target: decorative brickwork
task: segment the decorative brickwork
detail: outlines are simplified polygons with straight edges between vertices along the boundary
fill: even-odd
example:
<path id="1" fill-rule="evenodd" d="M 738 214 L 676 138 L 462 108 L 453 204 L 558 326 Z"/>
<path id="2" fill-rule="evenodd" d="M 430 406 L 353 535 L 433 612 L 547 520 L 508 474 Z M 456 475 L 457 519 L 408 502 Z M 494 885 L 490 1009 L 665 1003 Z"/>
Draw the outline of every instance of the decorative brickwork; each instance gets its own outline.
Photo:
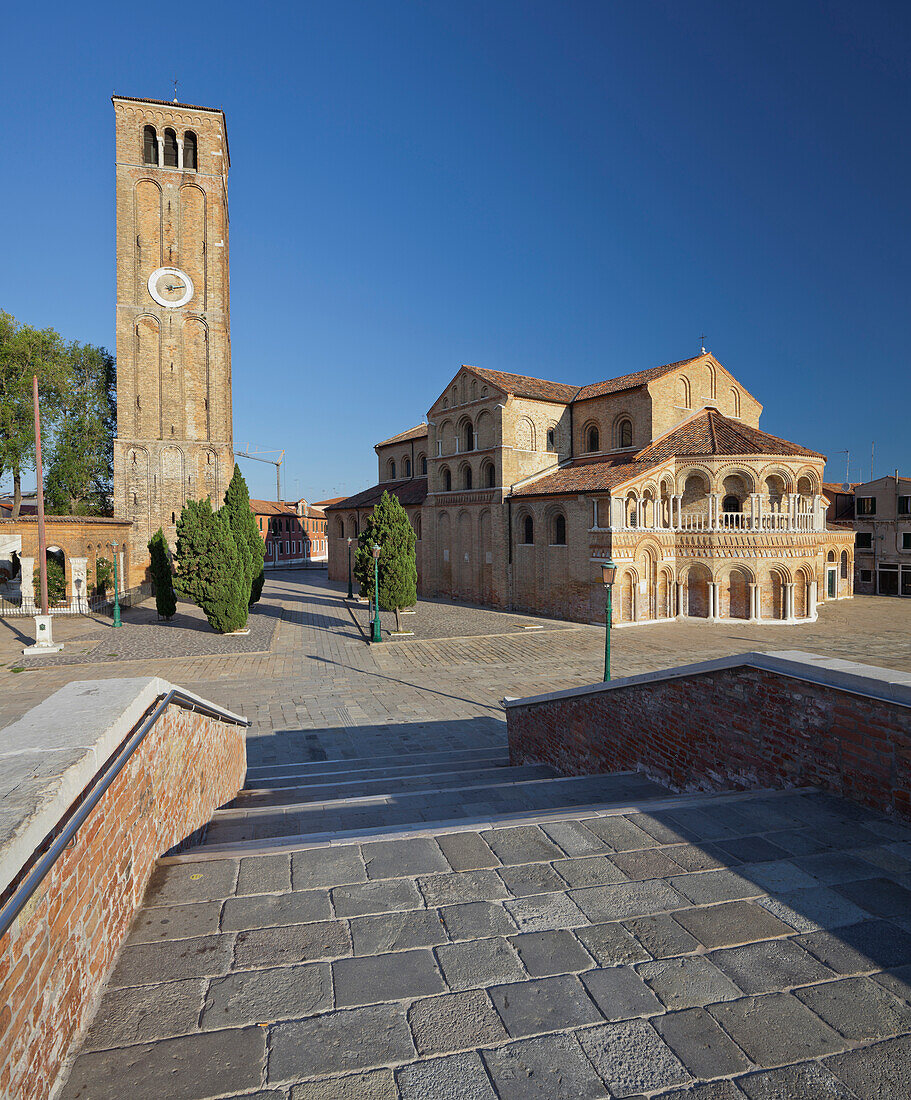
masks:
<path id="1" fill-rule="evenodd" d="M 569 691 L 535 699 L 506 702 L 511 764 L 549 763 L 567 776 L 639 770 L 678 791 L 711 791 L 816 786 L 911 822 L 911 676 L 841 662 L 833 675 L 827 675 L 821 660 L 810 658 L 802 670 L 796 658 L 786 661 L 753 653 L 708 664 L 707 671 L 680 669 L 619 681 L 609 686 Z"/>
<path id="2" fill-rule="evenodd" d="M 156 859 L 209 821 L 214 810 L 232 798 L 242 786 L 246 767 L 244 729 L 172 705 L 148 734 L 78 833 L 74 846 L 63 854 L 0 943 L 0 1095 L 11 1100 L 42 1100 L 49 1095 L 68 1052 L 91 1013 L 93 1003 L 138 908 Z"/>

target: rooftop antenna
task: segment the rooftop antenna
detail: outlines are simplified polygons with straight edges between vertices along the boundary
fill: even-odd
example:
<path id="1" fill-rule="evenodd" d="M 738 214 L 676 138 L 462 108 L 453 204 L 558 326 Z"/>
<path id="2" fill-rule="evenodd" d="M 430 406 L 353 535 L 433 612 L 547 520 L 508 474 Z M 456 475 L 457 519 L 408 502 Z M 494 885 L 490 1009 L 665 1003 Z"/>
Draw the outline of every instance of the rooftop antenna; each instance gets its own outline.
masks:
<path id="1" fill-rule="evenodd" d="M 173 78 L 174 90 L 174 97 L 173 101 L 176 105 L 178 102 L 178 78 Z"/>
<path id="2" fill-rule="evenodd" d="M 705 335 L 704 333 L 700 335 L 701 349 L 701 354 L 706 354 L 705 339 Z"/>
<path id="3" fill-rule="evenodd" d="M 870 476 L 870 480 L 873 481 L 874 479 L 874 467 L 875 445 L 875 441 L 871 441 L 871 457 Z"/>
<path id="4" fill-rule="evenodd" d="M 847 492 L 850 488 L 849 467 L 850 454 L 849 450 L 845 450 L 839 453 L 844 453 L 846 456 L 846 474 L 845 481 L 843 485 L 843 491 Z"/>

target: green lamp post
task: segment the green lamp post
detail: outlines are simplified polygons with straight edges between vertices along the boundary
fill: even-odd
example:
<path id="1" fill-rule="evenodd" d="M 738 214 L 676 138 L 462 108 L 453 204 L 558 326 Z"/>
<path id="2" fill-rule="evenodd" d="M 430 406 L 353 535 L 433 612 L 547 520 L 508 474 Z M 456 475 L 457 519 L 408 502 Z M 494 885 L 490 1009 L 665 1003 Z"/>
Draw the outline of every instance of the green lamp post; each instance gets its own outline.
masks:
<path id="1" fill-rule="evenodd" d="M 381 547 L 375 544 L 372 550 L 372 554 L 374 561 L 374 572 L 375 576 L 374 593 L 374 611 L 373 626 L 371 640 L 372 643 L 378 643 L 382 641 L 380 627 L 380 614 L 378 592 L 378 563 L 381 551 Z"/>
<path id="2" fill-rule="evenodd" d="M 353 599 L 352 576 L 351 553 L 352 544 L 354 540 L 352 537 L 348 537 L 347 541 L 348 553 L 348 586 L 347 597 L 349 600 Z"/>
<path id="3" fill-rule="evenodd" d="M 611 600 L 612 586 L 615 580 L 616 566 L 609 556 L 601 565 L 602 581 L 606 590 L 606 621 L 604 663 L 604 681 L 610 681 L 610 638 L 612 611 Z"/>
<path id="4" fill-rule="evenodd" d="M 117 543 L 113 541 L 110 545 L 113 553 L 114 589 L 114 607 L 112 627 L 116 628 L 122 626 L 121 611 L 119 601 L 119 591 L 117 561 Z"/>

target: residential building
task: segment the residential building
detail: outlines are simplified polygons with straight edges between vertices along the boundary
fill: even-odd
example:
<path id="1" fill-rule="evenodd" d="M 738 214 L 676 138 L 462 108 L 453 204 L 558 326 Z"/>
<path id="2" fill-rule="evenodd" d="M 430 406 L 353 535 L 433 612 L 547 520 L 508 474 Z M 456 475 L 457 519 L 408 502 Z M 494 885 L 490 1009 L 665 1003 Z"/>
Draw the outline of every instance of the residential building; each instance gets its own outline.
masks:
<path id="1" fill-rule="evenodd" d="M 855 485 L 855 590 L 859 593 L 911 597 L 911 478 L 900 477 L 897 473 Z"/>
<path id="2" fill-rule="evenodd" d="M 853 534 L 826 523 L 823 491 L 824 455 L 758 429 L 762 406 L 712 354 L 703 355 L 582 387 L 464 365 L 429 409 L 427 423 L 376 444 L 380 480 L 372 488 L 327 508 L 330 517 L 329 576 L 339 581 L 347 577 L 346 546 L 385 487 L 403 499 L 416 530 L 420 593 L 585 621 L 603 621 L 605 600 L 600 566 L 609 557 L 617 564 L 612 620 L 619 625 L 683 618 L 813 621 L 819 601 L 850 596 L 853 591 Z"/>
<path id="3" fill-rule="evenodd" d="M 303 499 L 295 502 L 279 502 L 251 499 L 250 504 L 256 518 L 258 528 L 266 544 L 265 568 L 296 566 L 324 565 L 328 561 L 326 527 L 327 521 L 325 511 Z"/>

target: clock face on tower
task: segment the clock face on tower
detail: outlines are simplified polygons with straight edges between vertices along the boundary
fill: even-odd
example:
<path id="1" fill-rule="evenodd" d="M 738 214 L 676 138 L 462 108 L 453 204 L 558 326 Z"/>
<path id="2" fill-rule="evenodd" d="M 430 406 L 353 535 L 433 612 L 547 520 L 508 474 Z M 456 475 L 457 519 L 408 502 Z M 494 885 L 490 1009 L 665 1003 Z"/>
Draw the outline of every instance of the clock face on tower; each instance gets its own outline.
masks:
<path id="1" fill-rule="evenodd" d="M 176 267 L 160 267 L 151 274 L 148 280 L 148 289 L 151 296 L 158 304 L 167 308 L 175 308 L 185 305 L 192 298 L 194 291 L 193 283 L 189 276 Z"/>

